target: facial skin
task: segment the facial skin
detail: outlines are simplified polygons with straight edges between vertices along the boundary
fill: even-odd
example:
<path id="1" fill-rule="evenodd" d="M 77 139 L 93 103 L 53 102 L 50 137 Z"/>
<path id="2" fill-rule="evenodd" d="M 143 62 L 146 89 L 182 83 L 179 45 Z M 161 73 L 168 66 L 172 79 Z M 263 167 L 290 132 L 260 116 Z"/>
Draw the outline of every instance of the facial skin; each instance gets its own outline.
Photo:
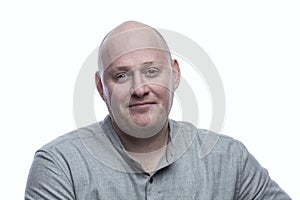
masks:
<path id="1" fill-rule="evenodd" d="M 171 55 L 165 42 L 161 36 L 149 26 L 136 22 L 124 22 L 108 34 L 100 47 L 99 62 L 101 66 L 96 74 L 96 82 L 99 93 L 106 104 L 109 111 L 113 127 L 119 135 L 125 134 L 137 138 L 149 138 L 163 132 L 168 133 L 168 116 L 172 105 L 173 97 L 173 93 L 178 86 L 180 77 L 180 72 L 178 64 L 176 60 L 171 60 Z M 132 50 L 127 48 L 132 46 Z"/>
<path id="2" fill-rule="evenodd" d="M 112 65 L 103 72 L 103 80 L 100 81 L 98 75 L 98 89 L 101 96 L 106 103 L 111 116 L 113 125 L 124 132 L 135 137 L 148 138 L 158 133 L 164 129 L 166 129 L 168 116 L 172 105 L 174 90 L 178 87 L 180 74 L 179 66 L 176 60 L 171 61 L 169 57 L 166 53 L 159 50 L 149 49 L 135 51 L 122 56 L 111 64 Z"/>

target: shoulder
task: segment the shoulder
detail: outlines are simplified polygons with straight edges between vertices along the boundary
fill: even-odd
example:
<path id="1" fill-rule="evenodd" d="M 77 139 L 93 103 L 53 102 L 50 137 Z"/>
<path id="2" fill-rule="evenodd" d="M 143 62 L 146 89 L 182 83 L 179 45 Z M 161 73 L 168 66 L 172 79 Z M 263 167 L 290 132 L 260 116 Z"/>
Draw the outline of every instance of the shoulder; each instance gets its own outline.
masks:
<path id="1" fill-rule="evenodd" d="M 245 146 L 242 142 L 227 135 L 214 132 L 209 130 L 197 128 L 192 124 L 188 122 L 170 120 L 170 123 L 173 129 L 177 132 L 185 135 L 185 137 L 191 137 L 195 146 L 201 153 L 200 157 L 204 158 L 208 155 L 212 154 L 219 155 L 223 154 L 227 154 L 232 157 L 237 157 L 241 158 L 242 154 L 247 154 L 248 152 Z"/>
<path id="2" fill-rule="evenodd" d="M 95 123 L 84 127 L 82 127 L 65 134 L 57 138 L 42 146 L 37 152 L 37 153 L 41 153 L 42 152 L 52 154 L 63 153 L 65 154 L 74 152 L 74 150 L 78 150 L 83 148 L 81 140 L 83 138 L 90 137 L 96 134 L 100 131 L 101 131 L 101 126 L 100 128 L 99 123 Z"/>
<path id="3" fill-rule="evenodd" d="M 217 133 L 214 132 L 209 130 L 203 129 L 198 129 L 198 133 L 197 135 L 202 145 L 206 145 L 206 143 L 209 143 L 210 145 L 214 145 L 212 149 L 214 153 L 219 153 L 230 152 L 232 156 L 234 154 L 238 154 L 239 156 L 243 153 L 247 152 L 247 150 L 244 144 L 240 141 L 228 135 Z M 209 140 L 214 140 L 215 144 L 214 142 Z"/>

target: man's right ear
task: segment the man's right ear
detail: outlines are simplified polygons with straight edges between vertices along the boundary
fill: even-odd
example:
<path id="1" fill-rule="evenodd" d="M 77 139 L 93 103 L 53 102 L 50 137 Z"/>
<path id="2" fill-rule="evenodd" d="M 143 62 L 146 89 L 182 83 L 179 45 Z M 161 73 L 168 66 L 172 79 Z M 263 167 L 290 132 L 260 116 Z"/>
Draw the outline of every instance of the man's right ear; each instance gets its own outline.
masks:
<path id="1" fill-rule="evenodd" d="M 105 101 L 103 90 L 103 87 L 99 73 L 99 72 L 98 70 L 95 74 L 95 81 L 98 92 L 103 100 Z"/>

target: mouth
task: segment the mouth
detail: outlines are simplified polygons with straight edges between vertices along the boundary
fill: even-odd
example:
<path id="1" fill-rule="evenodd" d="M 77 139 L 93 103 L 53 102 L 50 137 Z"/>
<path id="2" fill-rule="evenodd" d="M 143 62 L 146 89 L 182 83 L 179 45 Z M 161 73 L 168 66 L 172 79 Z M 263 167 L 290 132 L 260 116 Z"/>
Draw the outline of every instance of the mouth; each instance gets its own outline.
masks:
<path id="1" fill-rule="evenodd" d="M 134 102 L 129 104 L 129 108 L 138 109 L 143 109 L 151 107 L 151 106 L 156 104 L 156 102 L 150 101 L 148 102 Z"/>

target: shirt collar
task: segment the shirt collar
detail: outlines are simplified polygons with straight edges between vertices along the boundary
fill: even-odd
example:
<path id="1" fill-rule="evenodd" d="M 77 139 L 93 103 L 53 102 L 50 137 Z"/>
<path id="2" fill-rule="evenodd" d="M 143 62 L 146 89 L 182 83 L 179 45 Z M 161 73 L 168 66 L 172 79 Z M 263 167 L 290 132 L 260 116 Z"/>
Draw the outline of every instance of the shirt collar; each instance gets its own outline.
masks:
<path id="1" fill-rule="evenodd" d="M 166 156 L 163 156 L 158 165 L 157 170 L 165 167 L 171 164 L 177 160 L 186 151 L 193 141 L 196 134 L 196 130 L 194 126 L 190 124 L 179 122 L 170 119 L 168 120 L 169 128 L 169 141 L 166 152 Z M 111 121 L 110 116 L 107 116 L 100 124 L 105 134 L 110 141 L 120 154 L 129 164 L 133 169 L 141 171 L 143 169 L 140 163 L 133 158 L 128 154 L 117 133 L 113 129 Z"/>

